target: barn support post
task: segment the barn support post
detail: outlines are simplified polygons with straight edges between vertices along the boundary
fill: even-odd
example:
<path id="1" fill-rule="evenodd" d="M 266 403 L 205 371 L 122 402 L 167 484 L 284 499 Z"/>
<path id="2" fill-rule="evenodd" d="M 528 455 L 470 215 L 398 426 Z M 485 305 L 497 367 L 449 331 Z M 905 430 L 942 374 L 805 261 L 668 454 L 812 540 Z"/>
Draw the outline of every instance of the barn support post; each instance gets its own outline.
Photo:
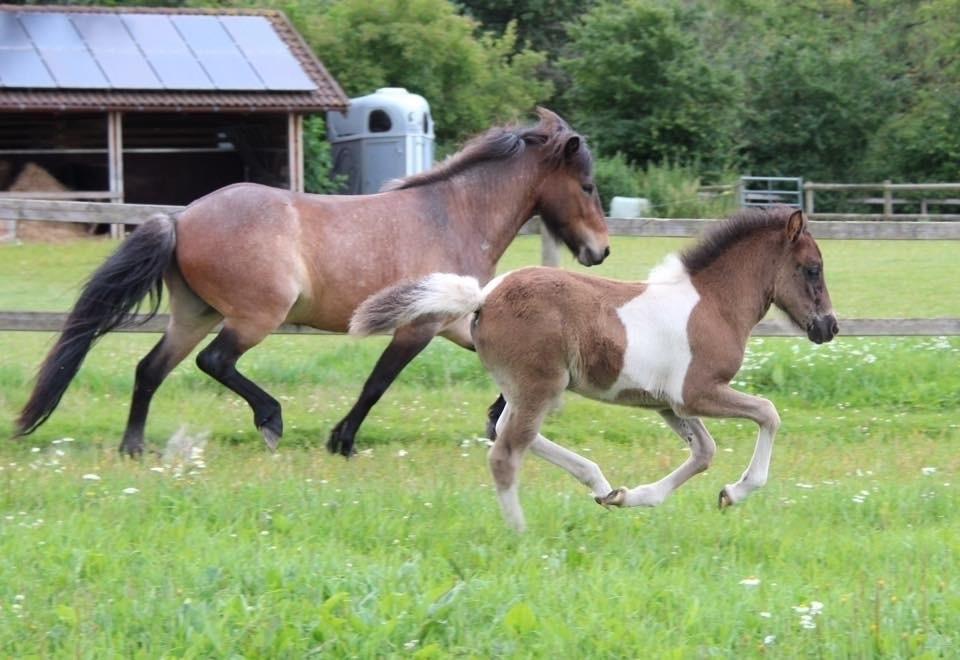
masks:
<path id="1" fill-rule="evenodd" d="M 303 141 L 303 114 L 290 112 L 288 116 L 288 157 L 289 187 L 292 192 L 304 192 L 304 164 Z"/>
<path id="2" fill-rule="evenodd" d="M 560 267 L 560 254 L 559 243 L 557 239 L 553 237 L 544 225 L 542 219 L 537 218 L 538 230 L 541 237 L 541 265 L 551 267 Z"/>
<path id="3" fill-rule="evenodd" d="M 123 203 L 124 197 L 123 148 L 122 119 L 124 115 L 120 112 L 112 111 L 108 113 L 108 169 L 110 198 L 112 203 Z M 110 233 L 112 238 L 119 239 L 124 238 L 125 228 L 123 224 L 111 224 Z"/>

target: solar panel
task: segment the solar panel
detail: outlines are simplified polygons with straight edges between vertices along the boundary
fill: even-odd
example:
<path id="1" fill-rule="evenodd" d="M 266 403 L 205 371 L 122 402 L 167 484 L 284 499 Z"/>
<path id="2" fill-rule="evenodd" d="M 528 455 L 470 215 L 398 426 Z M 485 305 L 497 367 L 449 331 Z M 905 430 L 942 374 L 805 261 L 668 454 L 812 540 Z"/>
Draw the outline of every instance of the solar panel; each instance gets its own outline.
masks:
<path id="1" fill-rule="evenodd" d="M 31 87 L 199 90 L 313 90 L 318 88 L 266 17 L 260 16 L 226 16 L 183 14 L 157 14 L 45 12 L 0 10 L 0 87 Z"/>
<path id="2" fill-rule="evenodd" d="M 202 51 L 225 52 L 236 52 L 236 47 L 229 35 L 215 16 L 207 15 L 177 15 L 171 17 L 172 22 L 184 40 L 194 52 Z"/>
<path id="3" fill-rule="evenodd" d="M 181 53 L 171 52 L 159 53 L 148 53 L 149 60 L 154 70 L 162 81 L 164 88 L 178 90 L 207 90 L 214 89 L 212 81 L 190 52 Z"/>
<path id="4" fill-rule="evenodd" d="M 78 50 L 45 50 L 40 52 L 45 63 L 52 73 L 59 87 L 66 88 L 72 88 L 101 89 L 110 87 L 109 83 L 89 52 Z"/>
<path id="5" fill-rule="evenodd" d="M 124 14 L 121 18 L 122 22 L 134 40 L 143 52 L 149 55 L 153 53 L 176 53 L 189 54 L 189 49 L 177 30 L 167 16 L 150 14 Z"/>
<path id="6" fill-rule="evenodd" d="M 162 89 L 163 85 L 155 74 L 126 29 L 119 16 L 108 14 L 79 14 L 73 17 L 73 23 L 109 81 L 111 87 L 119 89 Z"/>
<path id="7" fill-rule="evenodd" d="M 32 49 L 33 45 L 29 38 L 14 14 L 10 13 L 0 12 L 0 48 L 28 48 Z"/>
<path id="8" fill-rule="evenodd" d="M 311 90 L 318 89 L 316 85 L 303 71 L 299 64 L 289 53 L 277 54 L 263 54 L 257 53 L 252 55 L 248 54 L 247 58 L 265 84 L 267 89 L 274 90 Z"/>
<path id="9" fill-rule="evenodd" d="M 289 53 L 287 46 L 281 41 L 271 25 L 264 17 L 256 16 L 223 16 L 218 19 L 237 45 L 246 53 L 256 52 L 269 53 Z"/>
<path id="10" fill-rule="evenodd" d="M 32 49 L 12 49 L 0 48 L 0 86 L 13 88 L 22 87 L 54 88 L 58 86 L 36 51 Z"/>
<path id="11" fill-rule="evenodd" d="M 86 50 L 86 46 L 66 14 L 39 12 L 25 12 L 18 15 L 21 23 L 29 34 L 36 48 L 42 51 L 47 50 Z"/>
<path id="12" fill-rule="evenodd" d="M 203 51 L 195 54 L 206 72 L 213 81 L 216 88 L 222 90 L 264 90 L 265 86 L 249 64 L 238 51 L 231 53 Z"/>
<path id="13" fill-rule="evenodd" d="M 269 90 L 312 90 L 317 88 L 315 83 L 304 73 L 300 64 L 277 35 L 272 26 L 265 18 L 257 16 L 224 16 L 219 19 L 247 60 L 252 66 Z"/>

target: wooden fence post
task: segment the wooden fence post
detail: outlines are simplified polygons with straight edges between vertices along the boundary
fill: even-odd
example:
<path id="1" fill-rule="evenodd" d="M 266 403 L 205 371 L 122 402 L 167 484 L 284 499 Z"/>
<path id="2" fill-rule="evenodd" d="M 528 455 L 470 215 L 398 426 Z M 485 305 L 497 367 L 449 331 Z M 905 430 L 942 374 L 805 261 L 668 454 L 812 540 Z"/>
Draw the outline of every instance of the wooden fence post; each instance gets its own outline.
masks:
<path id="1" fill-rule="evenodd" d="M 883 208 L 884 220 L 892 220 L 893 212 L 893 193 L 890 187 L 891 181 L 888 179 L 883 181 Z"/>
<path id="2" fill-rule="evenodd" d="M 804 183 L 804 195 L 805 199 L 804 204 L 804 210 L 807 215 L 814 213 L 814 196 L 815 192 L 810 182 Z"/>

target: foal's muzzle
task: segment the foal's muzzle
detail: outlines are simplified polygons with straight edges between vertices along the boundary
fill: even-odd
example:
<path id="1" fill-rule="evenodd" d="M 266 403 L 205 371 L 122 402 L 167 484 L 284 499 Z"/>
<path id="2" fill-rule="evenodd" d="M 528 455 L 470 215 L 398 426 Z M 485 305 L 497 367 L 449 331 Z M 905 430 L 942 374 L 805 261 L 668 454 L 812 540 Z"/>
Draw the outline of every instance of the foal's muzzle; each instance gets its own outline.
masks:
<path id="1" fill-rule="evenodd" d="M 602 251 L 600 250 L 585 246 L 582 246 L 577 253 L 577 259 L 579 263 L 585 266 L 590 266 L 597 265 L 603 262 L 606 257 L 610 254 L 610 250 L 609 246 L 605 246 Z"/>
<path id="2" fill-rule="evenodd" d="M 839 332 L 839 327 L 836 317 L 832 314 L 829 314 L 821 316 L 815 317 L 807 324 L 806 330 L 809 340 L 817 344 L 820 344 L 831 341 Z"/>

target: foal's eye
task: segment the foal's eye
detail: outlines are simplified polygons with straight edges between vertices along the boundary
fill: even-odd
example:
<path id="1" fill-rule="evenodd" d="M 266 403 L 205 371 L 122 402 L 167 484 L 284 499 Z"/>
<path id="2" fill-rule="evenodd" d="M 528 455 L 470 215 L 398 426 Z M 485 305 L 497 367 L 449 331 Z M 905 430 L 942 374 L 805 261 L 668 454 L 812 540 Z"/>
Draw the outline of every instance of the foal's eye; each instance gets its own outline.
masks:
<path id="1" fill-rule="evenodd" d="M 806 276 L 811 279 L 815 279 L 819 278 L 821 271 L 821 267 L 818 265 L 814 265 L 810 266 L 805 266 L 804 271 Z"/>
<path id="2" fill-rule="evenodd" d="M 582 189 L 585 194 L 592 195 L 595 188 L 594 184 L 590 183 L 580 185 Z"/>

